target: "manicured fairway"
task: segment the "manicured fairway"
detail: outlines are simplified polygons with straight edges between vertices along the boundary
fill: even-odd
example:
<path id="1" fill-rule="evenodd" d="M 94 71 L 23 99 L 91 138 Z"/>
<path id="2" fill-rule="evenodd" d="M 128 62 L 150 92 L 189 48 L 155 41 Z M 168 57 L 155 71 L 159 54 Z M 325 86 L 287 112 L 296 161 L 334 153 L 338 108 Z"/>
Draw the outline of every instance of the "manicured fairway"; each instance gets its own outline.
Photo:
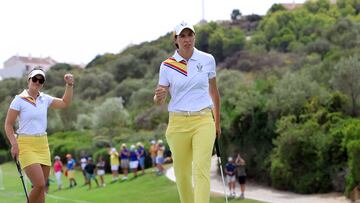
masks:
<path id="1" fill-rule="evenodd" d="M 179 203 L 176 185 L 164 176 L 158 176 L 150 170 L 148 170 L 146 175 L 136 178 L 132 178 L 132 174 L 130 174 L 130 179 L 123 182 L 119 181 L 111 184 L 111 176 L 106 174 L 105 178 L 106 186 L 104 187 L 97 188 L 94 182 L 92 190 L 88 190 L 88 186 L 83 186 L 84 181 L 81 172 L 77 170 L 76 177 L 78 184 L 75 188 L 67 189 L 68 182 L 63 176 L 64 189 L 60 191 L 57 191 L 56 182 L 51 182 L 49 193 L 46 198 L 46 203 Z M 15 166 L 13 163 L 2 164 L 4 190 L 0 190 L 0 202 L 9 203 L 16 203 L 25 202 L 25 197 L 19 176 Z M 211 198 L 211 203 L 221 203 L 225 202 L 223 197 L 215 196 Z M 245 203 L 255 203 L 259 201 L 247 200 L 230 200 L 229 202 L 234 203 L 238 202 Z M 54 176 L 52 174 L 50 179 L 54 180 Z"/>

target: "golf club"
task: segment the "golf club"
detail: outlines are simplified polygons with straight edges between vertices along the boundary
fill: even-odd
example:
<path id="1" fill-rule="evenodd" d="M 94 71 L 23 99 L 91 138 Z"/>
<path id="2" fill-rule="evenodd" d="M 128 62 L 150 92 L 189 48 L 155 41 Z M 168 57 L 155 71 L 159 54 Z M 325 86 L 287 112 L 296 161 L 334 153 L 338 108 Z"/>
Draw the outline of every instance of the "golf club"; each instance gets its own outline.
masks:
<path id="1" fill-rule="evenodd" d="M 24 179 L 21 168 L 20 163 L 16 158 L 14 158 L 18 172 L 23 186 L 27 201 L 27 203 L 29 203 L 29 199 L 27 191 L 25 184 Z"/>
<path id="2" fill-rule="evenodd" d="M 218 160 L 220 170 L 223 184 L 224 189 L 225 201 L 227 203 L 228 203 L 228 200 L 226 192 L 226 187 L 224 177 L 222 166 L 221 159 L 221 157 L 219 147 L 218 140 L 216 137 L 215 142 L 215 147 Z"/>

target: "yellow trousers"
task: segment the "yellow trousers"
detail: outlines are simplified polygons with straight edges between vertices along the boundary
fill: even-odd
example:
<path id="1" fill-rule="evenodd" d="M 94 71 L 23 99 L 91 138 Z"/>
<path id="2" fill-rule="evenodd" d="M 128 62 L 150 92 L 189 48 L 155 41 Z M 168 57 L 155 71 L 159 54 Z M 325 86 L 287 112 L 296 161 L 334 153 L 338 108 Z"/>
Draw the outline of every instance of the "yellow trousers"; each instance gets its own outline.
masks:
<path id="1" fill-rule="evenodd" d="M 166 133 L 166 137 L 172 153 L 175 176 L 176 176 L 176 182 L 181 202 L 182 203 L 208 203 L 210 199 L 210 167 L 212 151 L 216 132 L 214 123 L 211 112 L 207 112 L 202 115 L 193 115 L 189 116 L 183 115 L 176 115 L 170 114 L 168 127 Z M 192 186 L 192 176 L 194 180 L 194 189 Z"/>

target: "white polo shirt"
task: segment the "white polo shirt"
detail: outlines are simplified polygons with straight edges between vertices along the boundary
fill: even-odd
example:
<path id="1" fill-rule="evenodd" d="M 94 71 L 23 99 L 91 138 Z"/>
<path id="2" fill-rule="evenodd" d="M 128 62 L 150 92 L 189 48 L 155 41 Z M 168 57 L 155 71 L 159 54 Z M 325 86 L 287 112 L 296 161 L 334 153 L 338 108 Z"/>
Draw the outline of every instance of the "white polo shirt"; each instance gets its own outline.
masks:
<path id="1" fill-rule="evenodd" d="M 176 52 L 173 56 L 162 62 L 159 75 L 159 85 L 168 86 L 171 98 L 168 107 L 168 112 L 193 111 L 199 111 L 202 109 L 213 106 L 213 103 L 209 93 L 209 79 L 216 77 L 216 64 L 213 56 L 204 52 L 197 50 L 195 47 L 192 57 L 187 61 Z"/>
<path id="2" fill-rule="evenodd" d="M 10 105 L 10 109 L 14 110 L 19 111 L 19 127 L 16 133 L 19 134 L 31 135 L 42 134 L 46 133 L 47 125 L 47 112 L 48 108 L 51 104 L 54 98 L 46 94 L 40 92 L 39 96 L 37 97 L 36 102 L 28 93 L 26 89 L 20 94 L 15 96 L 13 100 Z"/>

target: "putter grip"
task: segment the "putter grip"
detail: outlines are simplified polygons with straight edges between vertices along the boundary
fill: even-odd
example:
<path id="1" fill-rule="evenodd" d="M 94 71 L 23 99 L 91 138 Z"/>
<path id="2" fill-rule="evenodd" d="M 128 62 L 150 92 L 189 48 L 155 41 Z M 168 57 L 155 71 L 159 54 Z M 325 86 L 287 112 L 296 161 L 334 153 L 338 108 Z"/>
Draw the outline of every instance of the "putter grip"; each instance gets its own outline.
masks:
<path id="1" fill-rule="evenodd" d="M 215 146 L 217 157 L 220 157 L 220 152 L 219 147 L 218 140 L 216 137 L 215 142 Z"/>
<path id="2" fill-rule="evenodd" d="M 19 162 L 15 157 L 14 160 L 16 164 L 17 169 L 20 176 L 21 178 L 22 176 L 21 167 Z"/>

